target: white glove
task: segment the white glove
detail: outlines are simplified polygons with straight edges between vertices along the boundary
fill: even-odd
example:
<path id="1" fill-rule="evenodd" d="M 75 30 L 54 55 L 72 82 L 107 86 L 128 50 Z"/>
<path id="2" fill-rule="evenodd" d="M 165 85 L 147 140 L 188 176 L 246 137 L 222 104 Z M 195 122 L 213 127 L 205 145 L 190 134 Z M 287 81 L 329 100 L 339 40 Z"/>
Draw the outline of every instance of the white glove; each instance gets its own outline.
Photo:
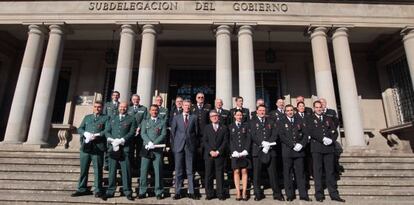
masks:
<path id="1" fill-rule="evenodd" d="M 294 151 L 299 152 L 303 147 L 301 144 L 297 143 L 296 143 L 293 149 Z"/>
<path id="2" fill-rule="evenodd" d="M 108 138 L 107 141 L 109 143 L 111 143 L 115 140 L 112 138 Z"/>
<path id="3" fill-rule="evenodd" d="M 101 135 L 99 134 L 101 133 L 96 133 L 94 134 L 93 135 L 94 139 L 95 138 Z"/>
<path id="4" fill-rule="evenodd" d="M 84 134 L 83 134 L 85 138 L 85 141 L 83 142 L 88 143 L 93 140 L 92 137 L 93 137 L 92 133 L 88 132 L 84 132 Z"/>
<path id="5" fill-rule="evenodd" d="M 154 146 L 153 142 L 150 141 L 145 147 L 145 149 L 150 150 L 150 149 L 154 149 L 155 148 L 155 144 Z"/>
<path id="6" fill-rule="evenodd" d="M 248 155 L 248 154 L 247 150 L 243 150 L 240 154 L 240 156 L 244 157 Z"/>
<path id="7" fill-rule="evenodd" d="M 262 150 L 266 155 L 269 151 L 270 147 L 268 145 L 266 148 L 265 146 Z"/>
<path id="8" fill-rule="evenodd" d="M 111 142 L 113 149 L 113 151 L 118 151 L 119 150 L 119 146 L 121 143 L 122 142 L 121 139 L 112 139 L 111 141 L 113 142 Z"/>
<path id="9" fill-rule="evenodd" d="M 119 140 L 119 144 L 122 145 L 126 144 L 125 143 L 125 139 L 124 138 L 120 138 Z"/>
<path id="10" fill-rule="evenodd" d="M 328 146 L 328 145 L 332 144 L 332 139 L 325 137 L 324 136 L 323 141 L 324 145 Z"/>
<path id="11" fill-rule="evenodd" d="M 261 147 L 270 147 L 269 143 L 270 144 L 268 141 L 262 141 L 261 145 L 263 146 Z"/>
<path id="12" fill-rule="evenodd" d="M 234 151 L 231 156 L 233 157 L 231 158 L 239 158 L 240 156 L 240 154 L 236 151 Z"/>

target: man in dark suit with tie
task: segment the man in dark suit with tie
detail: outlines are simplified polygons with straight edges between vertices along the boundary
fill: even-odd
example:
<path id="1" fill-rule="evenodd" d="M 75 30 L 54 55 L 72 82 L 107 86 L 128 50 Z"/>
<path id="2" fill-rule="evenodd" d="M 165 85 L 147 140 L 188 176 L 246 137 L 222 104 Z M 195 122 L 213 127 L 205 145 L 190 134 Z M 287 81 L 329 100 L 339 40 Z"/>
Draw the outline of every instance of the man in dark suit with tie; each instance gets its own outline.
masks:
<path id="1" fill-rule="evenodd" d="M 224 185 L 224 165 L 226 157 L 225 158 L 228 144 L 228 131 L 226 126 L 219 123 L 219 116 L 216 110 L 211 110 L 209 114 L 211 123 L 206 126 L 204 130 L 203 136 L 204 154 L 205 166 L 206 170 L 205 171 L 206 177 L 205 182 L 206 196 L 206 200 L 210 200 L 214 198 L 214 182 L 213 180 L 215 175 L 216 183 L 216 190 L 217 196 L 219 200 L 225 200 Z"/>
<path id="2" fill-rule="evenodd" d="M 218 114 L 219 119 L 219 123 L 222 125 L 228 126 L 230 124 L 231 114 L 230 116 L 230 111 L 223 108 L 223 103 L 222 99 L 216 99 L 215 102 L 215 106 L 214 111 L 215 109 Z"/>
<path id="3" fill-rule="evenodd" d="M 291 104 L 285 106 L 285 117 L 280 120 L 280 124 L 279 135 L 281 140 L 282 146 L 283 170 L 285 193 L 286 193 L 287 201 L 293 201 L 295 198 L 295 190 L 292 176 L 294 176 L 299 192 L 300 200 L 310 201 L 307 191 L 304 170 L 304 160 L 305 154 L 304 147 L 306 147 L 309 141 L 308 136 L 306 133 L 306 123 L 304 119 L 297 115 L 294 115 L 294 108 Z"/>
<path id="4" fill-rule="evenodd" d="M 253 170 L 253 177 L 255 198 L 254 199 L 255 201 L 259 201 L 264 198 L 263 190 L 261 188 L 261 173 L 262 167 L 265 167 L 269 176 L 270 183 L 273 193 L 273 198 L 276 200 L 284 201 L 284 198 L 281 192 L 279 185 L 279 178 L 277 170 L 277 153 L 275 147 L 278 142 L 278 128 L 276 122 L 272 121 L 269 117 L 265 117 L 266 113 L 266 107 L 263 105 L 259 105 L 256 110 L 258 116 L 250 120 L 250 128 L 249 132 L 252 140 Z"/>
<path id="5" fill-rule="evenodd" d="M 310 119 L 308 123 L 309 134 L 311 138 L 311 149 L 313 161 L 313 168 L 315 187 L 315 197 L 317 201 L 322 202 L 325 198 L 324 189 L 322 183 L 323 167 L 325 171 L 326 183 L 331 199 L 335 201 L 342 202 L 346 202 L 339 195 L 337 188 L 337 182 L 335 176 L 334 164 L 335 148 L 334 142 L 335 142 L 338 136 L 337 129 L 332 118 L 323 114 L 322 105 L 320 101 L 315 101 L 313 104 L 315 113 Z"/>
<path id="6" fill-rule="evenodd" d="M 324 115 L 331 117 L 334 121 L 336 127 L 340 126 L 339 125 L 339 119 L 337 113 L 334 109 L 331 109 L 327 107 L 327 102 L 325 98 L 320 98 L 319 100 L 321 103 L 322 107 L 322 111 Z"/>
<path id="7" fill-rule="evenodd" d="M 305 167 L 304 170 L 305 176 L 307 180 L 306 181 L 307 187 L 309 184 L 310 175 L 311 176 L 313 176 L 313 171 L 312 156 L 310 150 L 310 146 L 305 146 L 303 149 L 305 153 L 304 162 Z M 298 102 L 296 108 L 296 113 L 294 114 L 295 118 L 301 119 L 304 123 L 305 123 L 312 117 L 313 113 L 309 113 L 305 111 L 306 108 L 304 102 Z"/>
<path id="8" fill-rule="evenodd" d="M 237 110 L 238 110 L 242 111 L 243 115 L 242 122 L 248 122 L 250 119 L 250 113 L 249 109 L 243 107 L 243 97 L 239 96 L 235 98 L 236 107 L 230 109 L 230 113 L 232 117 L 231 118 L 231 122 L 234 122 L 235 120 L 233 118 L 234 115 Z"/>
<path id="9" fill-rule="evenodd" d="M 171 145 L 174 156 L 175 164 L 175 194 L 173 198 L 175 201 L 182 198 L 181 192 L 180 194 L 184 178 L 184 166 L 187 175 L 188 185 L 188 189 L 189 197 L 196 200 L 200 197 L 194 194 L 194 186 L 193 165 L 196 148 L 198 139 L 197 138 L 197 134 L 198 129 L 197 118 L 195 115 L 190 115 L 190 111 L 191 101 L 187 100 L 184 100 L 183 105 L 183 113 L 175 116 L 172 122 L 171 127 Z"/>
<path id="10" fill-rule="evenodd" d="M 177 96 L 175 100 L 175 104 L 171 110 L 169 120 L 168 125 L 171 125 L 172 119 L 173 121 L 174 116 L 181 114 L 182 114 L 182 110 L 183 98 L 178 96 Z"/>
<path id="11" fill-rule="evenodd" d="M 274 110 L 270 112 L 269 116 L 273 121 L 277 122 L 284 117 L 284 108 L 285 104 L 283 98 L 282 100 L 281 98 L 276 101 L 276 107 L 278 107 Z"/>

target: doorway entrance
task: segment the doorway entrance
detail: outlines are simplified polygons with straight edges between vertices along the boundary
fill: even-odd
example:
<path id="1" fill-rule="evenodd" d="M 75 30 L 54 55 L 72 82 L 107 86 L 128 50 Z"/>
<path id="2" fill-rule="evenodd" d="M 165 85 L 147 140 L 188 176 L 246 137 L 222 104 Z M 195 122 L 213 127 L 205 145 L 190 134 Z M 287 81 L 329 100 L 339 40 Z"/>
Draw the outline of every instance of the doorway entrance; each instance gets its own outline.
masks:
<path id="1" fill-rule="evenodd" d="M 215 72 L 214 68 L 208 69 L 209 68 L 197 69 L 186 69 L 174 68 L 170 70 L 170 78 L 168 94 L 168 109 L 171 109 L 174 104 L 174 101 L 177 96 L 180 96 L 184 99 L 190 99 L 194 103 L 195 101 L 195 95 L 199 92 L 204 93 L 205 97 L 205 103 L 208 103 L 214 105 L 215 93 Z"/>

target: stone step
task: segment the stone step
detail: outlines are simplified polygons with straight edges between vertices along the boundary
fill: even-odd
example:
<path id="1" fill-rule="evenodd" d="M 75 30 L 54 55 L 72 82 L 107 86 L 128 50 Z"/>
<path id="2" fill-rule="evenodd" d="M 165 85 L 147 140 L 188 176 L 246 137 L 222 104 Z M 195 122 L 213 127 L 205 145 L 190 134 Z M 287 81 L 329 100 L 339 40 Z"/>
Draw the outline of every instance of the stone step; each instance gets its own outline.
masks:
<path id="1" fill-rule="evenodd" d="M 413 178 L 414 176 L 414 171 L 410 170 L 345 170 L 345 172 L 343 172 L 341 176 L 352 177 L 389 177 L 400 178 L 398 177 L 407 178 Z"/>
<path id="2" fill-rule="evenodd" d="M 414 170 L 414 163 L 389 163 L 340 163 L 344 168 L 346 170 Z"/>
<path id="3" fill-rule="evenodd" d="M 372 157 L 341 157 L 340 159 L 340 163 L 397 163 L 395 164 L 403 163 L 407 163 L 411 164 L 414 163 L 414 155 L 413 158 L 407 158 L 389 157 L 382 158 Z"/>
<path id="4" fill-rule="evenodd" d="M 0 191 L 0 200 L 2 204 L 16 204 L 16 202 L 24 203 L 29 202 L 32 204 L 138 204 L 196 204 L 208 204 L 227 205 L 232 203 L 236 203 L 233 196 L 225 201 L 220 201 L 216 199 L 209 201 L 202 199 L 198 201 L 195 201 L 185 198 L 176 201 L 169 197 L 163 200 L 159 201 L 152 197 L 144 199 L 135 199 L 135 201 L 129 201 L 124 197 L 116 197 L 103 201 L 92 196 L 72 197 L 65 194 L 34 193 L 29 193 L 22 195 L 21 194 L 7 191 L 7 192 Z M 404 205 L 411 204 L 414 197 L 397 197 L 389 196 L 383 197 L 379 196 L 374 198 L 361 196 L 342 196 L 350 204 L 359 204 L 363 201 L 364 205 L 400 204 Z M 245 204 L 274 204 L 276 203 L 271 197 L 267 197 L 259 202 L 255 202 L 252 198 Z M 297 200 L 288 203 L 293 205 L 300 204 L 304 204 L 302 201 Z M 328 197 L 325 203 L 328 204 L 343 204 L 341 203 L 333 203 Z M 322 204 L 314 201 L 312 202 L 308 202 L 305 204 Z M 387 202 L 383 200 L 387 198 Z M 315 199 L 311 196 L 313 200 Z"/>
<path id="5" fill-rule="evenodd" d="M 26 158 L 30 159 L 35 158 L 57 159 L 79 159 L 79 153 L 55 153 L 51 154 L 46 152 L 0 152 L 0 158 Z"/>

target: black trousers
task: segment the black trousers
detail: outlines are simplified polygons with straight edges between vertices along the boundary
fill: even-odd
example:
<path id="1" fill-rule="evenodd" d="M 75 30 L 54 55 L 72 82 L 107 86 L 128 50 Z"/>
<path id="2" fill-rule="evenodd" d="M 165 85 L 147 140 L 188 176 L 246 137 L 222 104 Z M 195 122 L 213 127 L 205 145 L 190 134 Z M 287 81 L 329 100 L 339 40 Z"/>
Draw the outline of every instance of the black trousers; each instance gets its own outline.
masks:
<path id="1" fill-rule="evenodd" d="M 273 196 L 277 197 L 282 196 L 281 190 L 279 186 L 279 174 L 277 171 L 277 157 L 271 157 L 270 162 L 266 164 L 261 161 L 259 157 L 253 157 L 253 179 L 254 191 L 255 195 L 259 195 L 263 194 L 263 190 L 261 188 L 262 183 L 261 178 L 261 171 L 263 167 L 266 168 L 269 178 L 271 187 L 273 192 Z"/>
<path id="2" fill-rule="evenodd" d="M 304 170 L 304 158 L 302 157 L 293 158 L 289 157 L 283 157 L 283 167 L 284 183 L 285 191 L 287 198 L 294 198 L 295 194 L 295 190 L 293 182 L 295 178 L 299 193 L 300 198 L 308 198 L 308 195 L 306 187 L 306 180 Z"/>
<path id="3" fill-rule="evenodd" d="M 224 168 L 225 158 L 221 157 L 214 158 L 210 157 L 207 159 L 205 159 L 205 184 L 206 196 L 211 197 L 214 195 L 214 176 L 216 180 L 216 185 L 217 197 L 224 197 Z"/>
<path id="4" fill-rule="evenodd" d="M 315 197 L 318 198 L 323 198 L 325 194 L 324 195 L 324 190 L 322 182 L 323 170 L 324 167 L 325 169 L 326 185 L 328 189 L 330 197 L 333 198 L 339 197 L 339 194 L 337 188 L 337 181 L 335 175 L 334 159 L 335 155 L 334 153 L 314 153 L 316 152 L 312 153 L 313 163 L 313 170 L 315 186 Z"/>

